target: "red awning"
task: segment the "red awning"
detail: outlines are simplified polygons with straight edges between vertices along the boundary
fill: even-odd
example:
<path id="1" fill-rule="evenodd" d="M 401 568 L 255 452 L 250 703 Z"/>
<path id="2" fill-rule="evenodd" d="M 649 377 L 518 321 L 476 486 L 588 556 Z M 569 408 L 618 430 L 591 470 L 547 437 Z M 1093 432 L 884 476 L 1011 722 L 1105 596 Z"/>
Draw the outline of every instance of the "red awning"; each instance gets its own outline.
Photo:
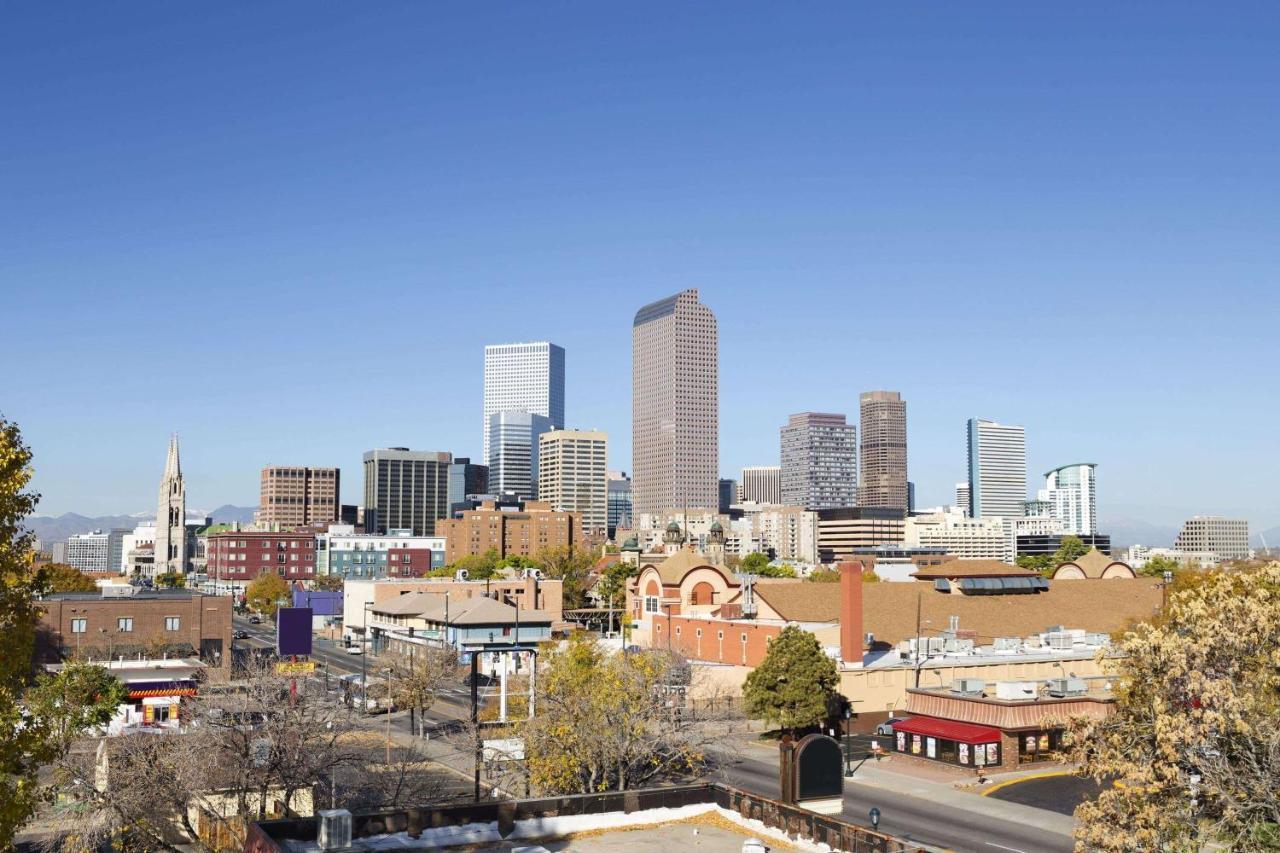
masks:
<path id="1" fill-rule="evenodd" d="M 1001 733 L 997 728 L 936 718 L 917 716 L 894 724 L 894 731 L 924 735 L 971 744 L 979 744 L 1000 741 Z"/>

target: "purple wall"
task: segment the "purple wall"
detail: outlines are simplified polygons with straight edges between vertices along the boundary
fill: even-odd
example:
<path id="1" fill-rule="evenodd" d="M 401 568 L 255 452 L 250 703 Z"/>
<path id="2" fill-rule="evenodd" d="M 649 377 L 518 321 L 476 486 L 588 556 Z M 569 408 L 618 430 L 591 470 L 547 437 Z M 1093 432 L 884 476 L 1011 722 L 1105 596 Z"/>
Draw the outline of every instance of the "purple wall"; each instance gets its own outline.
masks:
<path id="1" fill-rule="evenodd" d="M 316 616 L 341 616 L 343 609 L 343 593 L 339 591 L 293 590 L 293 607 L 310 607 Z"/>

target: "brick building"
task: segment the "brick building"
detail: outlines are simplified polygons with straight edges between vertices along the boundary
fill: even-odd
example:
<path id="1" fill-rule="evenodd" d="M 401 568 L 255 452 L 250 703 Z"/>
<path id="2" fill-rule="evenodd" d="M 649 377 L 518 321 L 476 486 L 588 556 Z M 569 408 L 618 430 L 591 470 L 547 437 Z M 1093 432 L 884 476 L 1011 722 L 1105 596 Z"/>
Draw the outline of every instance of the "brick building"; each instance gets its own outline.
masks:
<path id="1" fill-rule="evenodd" d="M 313 579 L 316 573 L 316 537 L 314 532 L 284 532 L 278 533 L 235 531 L 226 531 L 209 534 L 207 544 L 207 573 L 216 590 L 224 592 L 233 589 L 242 592 L 246 586 L 263 573 L 275 573 L 290 581 Z"/>
<path id="2" fill-rule="evenodd" d="M 477 509 L 461 511 L 456 518 L 439 521 L 436 528 L 445 541 L 445 561 L 450 564 L 464 556 L 482 554 L 491 549 L 497 551 L 500 557 L 515 556 L 533 556 L 544 550 L 578 546 L 582 540 L 581 520 L 577 514 L 553 510 L 549 503 L 525 500 L 518 509 L 500 509 L 492 501 L 482 503 Z"/>
<path id="3" fill-rule="evenodd" d="M 340 470 L 336 468 L 289 466 L 266 466 L 261 472 L 260 504 L 254 519 L 264 525 L 276 524 L 286 528 L 339 521 Z"/>
<path id="4" fill-rule="evenodd" d="M 232 599 L 224 596 L 209 596 L 193 590 L 175 589 L 140 591 L 136 587 L 117 585 L 96 593 L 55 593 L 43 599 L 41 657 L 50 661 L 77 654 L 99 658 L 153 658 L 198 657 L 208 668 L 210 677 L 225 679 L 231 669 Z"/>

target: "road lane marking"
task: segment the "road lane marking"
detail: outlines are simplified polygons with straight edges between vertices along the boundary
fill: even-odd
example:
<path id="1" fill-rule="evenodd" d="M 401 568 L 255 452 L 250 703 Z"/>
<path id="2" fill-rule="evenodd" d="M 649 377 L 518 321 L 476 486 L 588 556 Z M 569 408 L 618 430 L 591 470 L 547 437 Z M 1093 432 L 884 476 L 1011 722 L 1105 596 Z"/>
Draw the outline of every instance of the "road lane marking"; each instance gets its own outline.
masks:
<path id="1" fill-rule="evenodd" d="M 986 845 L 994 847 L 999 848 L 1004 850 L 1013 851 L 1013 853 L 1024 853 L 1026 852 L 1016 848 L 1008 847 L 1003 845 L 997 844 L 990 842 L 984 842 Z"/>
<path id="2" fill-rule="evenodd" d="M 1064 776 L 1072 776 L 1077 774 L 1071 771 L 1052 771 L 1028 775 L 996 783 L 989 787 L 987 787 L 981 791 L 981 796 L 988 796 L 993 793 L 1004 788 L 1024 782 L 1040 779 Z"/>

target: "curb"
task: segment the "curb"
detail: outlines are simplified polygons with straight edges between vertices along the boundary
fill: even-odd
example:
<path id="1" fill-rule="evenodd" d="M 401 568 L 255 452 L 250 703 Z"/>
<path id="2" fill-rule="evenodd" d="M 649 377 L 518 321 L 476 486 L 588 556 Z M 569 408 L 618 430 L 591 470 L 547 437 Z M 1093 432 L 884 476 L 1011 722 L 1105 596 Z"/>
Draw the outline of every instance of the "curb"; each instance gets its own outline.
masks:
<path id="1" fill-rule="evenodd" d="M 1031 780 L 1076 775 L 1070 771 L 1051 771 L 1023 776 L 996 783 L 986 788 L 979 793 L 984 797 L 1004 788 Z"/>

